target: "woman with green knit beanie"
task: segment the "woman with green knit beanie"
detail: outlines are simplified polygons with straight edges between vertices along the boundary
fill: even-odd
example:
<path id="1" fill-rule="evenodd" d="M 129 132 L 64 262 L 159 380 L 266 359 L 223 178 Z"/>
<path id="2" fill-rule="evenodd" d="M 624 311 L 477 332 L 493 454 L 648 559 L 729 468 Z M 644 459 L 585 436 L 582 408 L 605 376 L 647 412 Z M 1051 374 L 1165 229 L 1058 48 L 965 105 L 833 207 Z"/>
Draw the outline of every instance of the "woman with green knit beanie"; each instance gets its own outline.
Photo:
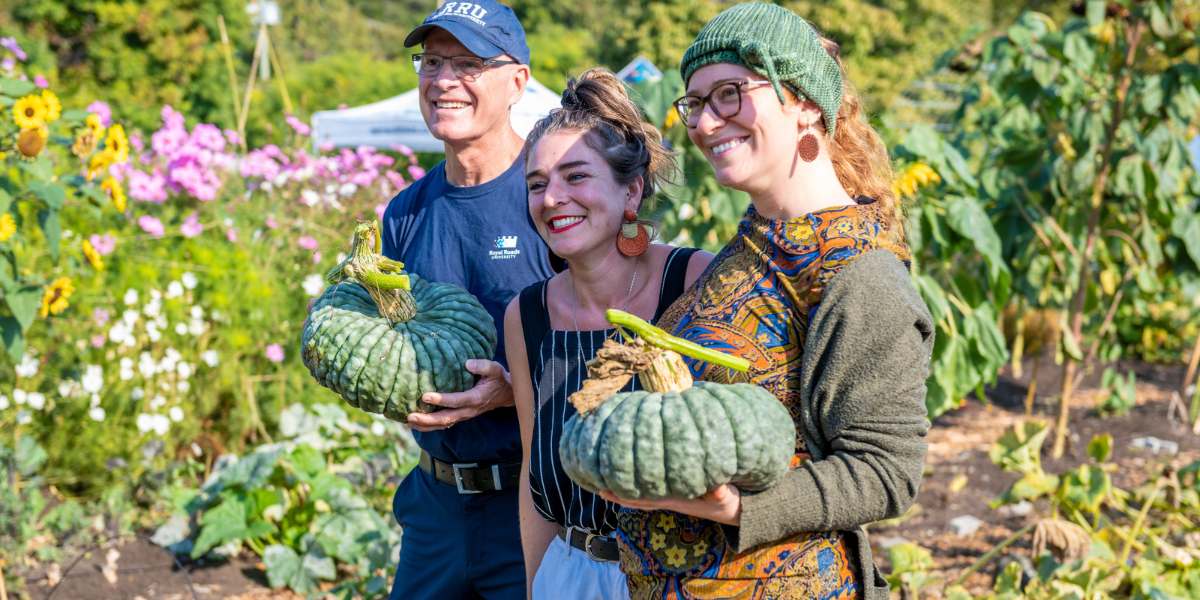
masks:
<path id="1" fill-rule="evenodd" d="M 747 192 L 752 201 L 735 235 L 702 274 L 660 319 L 659 325 L 678 336 L 745 357 L 753 367 L 745 374 L 702 362 L 688 362 L 695 378 L 719 382 L 751 381 L 767 389 L 789 408 L 799 432 L 792 469 L 780 484 L 754 495 L 724 484 L 698 499 L 647 501 L 605 497 L 624 506 L 618 517 L 621 560 L 634 599 L 888 598 L 888 588 L 875 566 L 863 525 L 902 514 L 910 506 L 921 481 L 928 425 L 924 403 L 933 339 L 933 322 L 908 273 L 909 257 L 884 145 L 862 116 L 860 102 L 846 78 L 835 46 L 795 13 L 775 5 L 748 3 L 729 8 L 708 23 L 685 53 L 681 66 L 687 93 L 675 103 L 681 119 L 722 185 Z"/>

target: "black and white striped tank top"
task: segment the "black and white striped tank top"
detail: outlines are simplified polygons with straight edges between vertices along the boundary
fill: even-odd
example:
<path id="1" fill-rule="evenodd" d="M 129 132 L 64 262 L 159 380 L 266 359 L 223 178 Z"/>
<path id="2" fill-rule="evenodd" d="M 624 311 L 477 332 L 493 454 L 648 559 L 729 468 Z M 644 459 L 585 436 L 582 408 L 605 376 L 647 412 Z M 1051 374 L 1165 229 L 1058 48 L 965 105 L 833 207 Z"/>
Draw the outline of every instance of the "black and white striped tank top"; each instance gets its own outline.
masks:
<path id="1" fill-rule="evenodd" d="M 547 279 L 521 291 L 519 304 L 535 403 L 535 415 L 530 462 L 530 483 L 534 505 L 543 517 L 564 526 L 572 526 L 605 536 L 616 527 L 616 511 L 613 505 L 576 485 L 563 471 L 558 451 L 563 425 L 576 411 L 567 398 L 581 387 L 586 371 L 584 366 L 602 346 L 606 338 L 615 335 L 615 329 L 583 331 L 550 329 L 546 298 Z M 683 291 L 688 262 L 696 249 L 676 247 L 669 256 L 664 269 L 654 322 Z M 636 376 L 622 391 L 640 389 Z"/>

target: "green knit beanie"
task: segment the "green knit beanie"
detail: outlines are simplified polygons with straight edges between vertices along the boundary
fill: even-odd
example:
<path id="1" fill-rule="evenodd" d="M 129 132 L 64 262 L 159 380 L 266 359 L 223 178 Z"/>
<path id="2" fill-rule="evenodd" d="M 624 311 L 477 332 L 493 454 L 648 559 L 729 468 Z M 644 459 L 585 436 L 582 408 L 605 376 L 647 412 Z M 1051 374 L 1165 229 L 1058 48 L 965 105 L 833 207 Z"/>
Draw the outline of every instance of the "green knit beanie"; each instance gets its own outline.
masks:
<path id="1" fill-rule="evenodd" d="M 808 22 L 788 9 L 776 5 L 755 2 L 738 4 L 722 12 L 706 24 L 686 51 L 679 67 L 685 84 L 698 69 L 709 64 L 728 63 L 741 65 L 769 79 L 781 102 L 785 100 L 779 83 L 786 85 L 792 92 L 817 104 L 822 111 L 828 135 L 833 136 L 843 91 L 841 70 L 834 59 L 821 45 L 819 34 Z"/>

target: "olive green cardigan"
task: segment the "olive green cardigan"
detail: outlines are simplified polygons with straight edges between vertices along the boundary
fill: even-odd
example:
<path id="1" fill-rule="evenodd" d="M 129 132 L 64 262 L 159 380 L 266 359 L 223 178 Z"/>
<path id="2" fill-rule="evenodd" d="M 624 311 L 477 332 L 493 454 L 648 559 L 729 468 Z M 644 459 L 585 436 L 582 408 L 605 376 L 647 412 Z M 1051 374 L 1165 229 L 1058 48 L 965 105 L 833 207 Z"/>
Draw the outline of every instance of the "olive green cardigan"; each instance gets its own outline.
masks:
<path id="1" fill-rule="evenodd" d="M 914 500 L 922 477 L 928 425 L 925 401 L 934 332 L 931 315 L 913 285 L 906 266 L 889 250 L 871 250 L 844 267 L 829 283 L 807 332 L 799 378 L 802 418 L 801 428 L 811 459 L 789 473 L 781 483 L 761 493 L 743 495 L 740 528 L 726 528 L 738 552 L 804 532 L 843 530 L 860 566 L 864 599 L 888 598 L 887 586 L 875 566 L 863 524 L 903 514 Z"/>

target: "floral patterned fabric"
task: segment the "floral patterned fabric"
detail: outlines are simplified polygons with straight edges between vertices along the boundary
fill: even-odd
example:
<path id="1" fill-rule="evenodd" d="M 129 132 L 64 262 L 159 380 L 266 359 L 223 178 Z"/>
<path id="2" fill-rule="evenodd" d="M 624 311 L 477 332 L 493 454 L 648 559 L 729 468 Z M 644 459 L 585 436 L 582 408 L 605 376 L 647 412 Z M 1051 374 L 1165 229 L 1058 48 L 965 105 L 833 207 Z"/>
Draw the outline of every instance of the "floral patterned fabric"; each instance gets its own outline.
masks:
<path id="1" fill-rule="evenodd" d="M 790 409 L 799 429 L 801 396 L 797 384 L 807 328 L 819 305 L 824 286 L 845 266 L 870 249 L 887 248 L 907 262 L 908 250 L 882 223 L 879 205 L 864 197 L 855 205 L 824 209 L 790 220 L 767 220 L 750 207 L 733 240 L 720 252 L 702 276 L 664 314 L 659 325 L 680 337 L 748 359 L 751 369 L 743 374 L 709 363 L 687 360 L 695 379 L 722 383 L 751 382 L 766 388 Z M 646 512 L 625 509 L 618 516 L 621 559 L 633 600 L 859 598 L 858 569 L 841 531 L 804 533 L 737 554 L 720 524 L 666 511 Z M 798 438 L 793 467 L 810 458 L 803 439 Z"/>

